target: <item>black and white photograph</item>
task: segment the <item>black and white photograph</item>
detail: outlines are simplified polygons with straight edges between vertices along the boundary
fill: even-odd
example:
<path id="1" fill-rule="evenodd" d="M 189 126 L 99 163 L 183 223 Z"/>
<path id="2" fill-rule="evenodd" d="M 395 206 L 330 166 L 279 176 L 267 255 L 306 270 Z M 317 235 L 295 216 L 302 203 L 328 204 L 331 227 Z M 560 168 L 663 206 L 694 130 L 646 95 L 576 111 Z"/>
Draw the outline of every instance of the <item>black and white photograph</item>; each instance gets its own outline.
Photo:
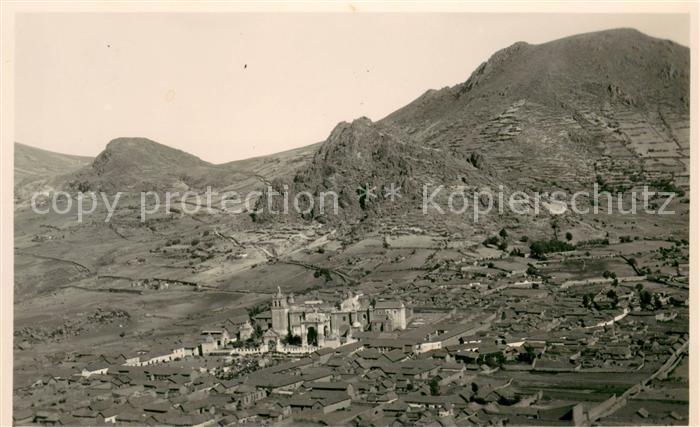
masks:
<path id="1" fill-rule="evenodd" d="M 697 140 L 697 3 L 612 2 L 544 4 L 409 3 L 65 2 L 46 5 L 7 1 L 3 6 L 2 171 L 3 426 L 326 426 L 369 427 L 698 425 L 691 407 L 691 275 L 691 211 L 691 140 Z"/>

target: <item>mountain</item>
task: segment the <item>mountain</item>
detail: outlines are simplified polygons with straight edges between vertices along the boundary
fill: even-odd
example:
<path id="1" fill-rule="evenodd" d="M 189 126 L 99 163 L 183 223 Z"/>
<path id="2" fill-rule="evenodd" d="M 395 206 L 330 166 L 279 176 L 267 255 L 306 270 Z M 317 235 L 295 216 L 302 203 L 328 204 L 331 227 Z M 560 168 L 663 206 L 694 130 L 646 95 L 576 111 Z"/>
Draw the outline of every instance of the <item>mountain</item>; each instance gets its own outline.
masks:
<path id="1" fill-rule="evenodd" d="M 290 172 L 298 167 L 309 157 L 316 146 L 312 145 L 272 155 L 240 160 L 218 165 L 207 162 L 185 152 L 145 138 L 118 138 L 109 142 L 104 150 L 89 164 L 67 177 L 65 185 L 72 190 L 87 191 L 123 192 L 156 191 L 204 191 L 209 185 L 214 189 L 227 189 L 232 186 L 237 189 L 254 187 L 264 181 L 263 176 L 270 178 Z"/>
<path id="2" fill-rule="evenodd" d="M 14 147 L 14 186 L 16 199 L 23 199 L 34 191 L 40 191 L 55 187 L 57 178 L 63 175 L 70 174 L 89 164 L 93 159 L 89 157 L 61 154 L 37 148 L 15 142 Z"/>
<path id="3" fill-rule="evenodd" d="M 145 138 L 118 138 L 109 142 L 104 151 L 99 154 L 91 164 L 74 175 L 68 183 L 72 189 L 84 191 L 151 191 L 171 189 L 187 189 L 192 186 L 200 184 L 211 174 L 212 165 L 192 155 Z"/>
<path id="4" fill-rule="evenodd" d="M 494 54 L 488 61 L 480 65 L 465 82 L 439 90 L 430 90 L 413 102 L 375 123 L 365 118 L 337 126 L 310 162 L 287 183 L 297 191 L 310 191 L 315 194 L 332 189 L 341 194 L 342 220 L 362 218 L 385 211 L 389 205 L 379 197 L 371 204 L 360 203 L 355 194 L 366 186 L 382 189 L 395 182 L 413 191 L 392 209 L 402 214 L 420 194 L 422 184 L 475 187 L 502 185 L 506 191 L 542 191 L 590 189 L 595 181 L 607 188 L 625 190 L 642 183 L 675 181 L 676 186 L 687 187 L 689 174 L 689 49 L 670 41 L 653 38 L 631 29 L 617 29 L 569 37 L 538 45 L 519 42 Z M 308 215 L 321 219 L 317 211 Z"/>
<path id="5" fill-rule="evenodd" d="M 36 178 L 46 178 L 62 174 L 76 170 L 88 164 L 93 160 L 91 157 L 62 154 L 49 151 L 19 143 L 14 143 L 14 167 L 16 180 L 22 180 Z"/>
<path id="6" fill-rule="evenodd" d="M 537 45 L 519 42 L 499 51 L 478 67 L 465 82 L 438 90 L 430 90 L 411 103 L 375 123 L 366 118 L 338 124 L 324 142 L 278 154 L 216 165 L 145 138 L 117 138 L 90 164 L 73 162 L 78 169 L 57 163 L 56 169 L 67 172 L 51 184 L 75 190 L 126 191 L 205 190 L 207 186 L 220 190 L 249 190 L 270 183 L 278 192 L 288 187 L 292 193 L 307 191 L 316 196 L 331 190 L 339 195 L 340 212 L 331 221 L 354 222 L 383 217 L 404 216 L 419 209 L 424 186 L 466 190 L 502 187 L 506 195 L 516 191 L 542 191 L 590 189 L 594 181 L 608 189 L 623 190 L 644 183 L 672 182 L 679 187 L 687 187 L 689 174 L 689 49 L 672 42 L 653 38 L 631 29 L 618 29 L 574 36 Z M 302 217 L 323 222 L 330 220 L 317 207 Z M 402 190 L 400 200 L 386 200 L 392 185 Z M 264 212 L 258 216 L 261 221 L 269 218 Z"/>
<path id="7" fill-rule="evenodd" d="M 687 184 L 688 168 L 682 161 L 688 157 L 690 50 L 673 42 L 653 38 L 631 29 L 618 29 L 568 37 L 539 45 L 520 42 L 498 52 L 475 70 L 467 81 L 453 87 L 431 92 L 387 117 L 382 121 L 399 128 L 424 144 L 454 151 L 481 149 L 497 168 L 505 181 L 532 188 L 553 182 L 566 186 L 589 185 L 598 174 L 615 186 L 632 184 L 629 178 L 639 175 L 640 180 L 673 175 L 683 185 Z"/>

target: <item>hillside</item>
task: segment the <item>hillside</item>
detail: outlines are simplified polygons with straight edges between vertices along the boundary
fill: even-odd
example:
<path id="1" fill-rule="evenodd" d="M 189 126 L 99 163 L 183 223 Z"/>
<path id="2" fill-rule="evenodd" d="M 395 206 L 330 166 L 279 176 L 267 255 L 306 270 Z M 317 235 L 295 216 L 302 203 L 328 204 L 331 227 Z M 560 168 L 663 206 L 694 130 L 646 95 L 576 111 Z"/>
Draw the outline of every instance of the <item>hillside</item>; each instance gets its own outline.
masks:
<path id="1" fill-rule="evenodd" d="M 341 194 L 344 221 L 350 217 L 358 219 L 388 207 L 379 197 L 370 209 L 360 208 L 355 191 L 367 184 L 380 189 L 393 181 L 420 192 L 422 184 L 475 187 L 504 185 L 505 191 L 545 191 L 590 189 L 596 180 L 611 189 L 625 190 L 639 184 L 662 180 L 674 180 L 679 187 L 688 185 L 689 125 L 689 49 L 669 41 L 652 38 L 634 30 L 620 29 L 574 36 L 538 45 L 520 42 L 498 52 L 477 68 L 465 82 L 452 87 L 429 91 L 410 104 L 376 123 L 363 119 L 341 124 L 332 132 L 310 164 L 298 172 L 293 181 L 295 191 L 310 191 L 314 193 L 333 188 Z M 393 207 L 399 212 L 416 207 L 406 205 L 421 194 L 414 192 Z"/>
<path id="2" fill-rule="evenodd" d="M 93 160 L 91 157 L 62 154 L 49 151 L 19 143 L 14 143 L 14 162 L 15 178 L 17 181 L 26 179 L 37 178 L 46 178 L 79 169 Z"/>
<path id="3" fill-rule="evenodd" d="M 40 191 L 53 186 L 57 177 L 74 172 L 89 164 L 93 159 L 89 157 L 61 154 L 37 148 L 16 142 L 14 146 L 14 174 L 15 200 L 22 199 L 33 191 Z"/>
<path id="4" fill-rule="evenodd" d="M 627 28 L 573 36 L 538 45 L 519 42 L 496 53 L 465 81 L 452 87 L 428 91 L 415 101 L 375 123 L 365 118 L 339 124 L 323 143 L 269 156 L 215 165 L 184 152 L 144 138 L 117 138 L 90 165 L 73 158 L 71 165 L 58 162 L 44 171 L 54 175 L 65 170 L 66 178 L 51 183 L 74 190 L 131 191 L 159 190 L 202 191 L 208 186 L 221 190 L 249 190 L 274 181 L 279 190 L 285 185 L 294 191 L 309 191 L 315 195 L 331 190 L 338 192 L 342 211 L 336 219 L 351 222 L 415 208 L 424 184 L 454 188 L 504 187 L 505 191 L 544 191 L 589 189 L 596 180 L 613 189 L 627 189 L 639 184 L 671 179 L 682 188 L 688 185 L 689 123 L 689 49 L 669 41 L 656 39 Z M 402 188 L 401 203 L 386 204 L 382 195 L 391 184 Z M 378 197 L 359 198 L 358 189 L 377 189 Z M 305 219 L 328 220 L 315 209 Z M 31 169 L 23 167 L 20 175 Z"/>
<path id="5" fill-rule="evenodd" d="M 97 156 L 91 165 L 78 172 L 67 182 L 72 189 L 84 191 L 154 191 L 172 189 L 186 190 L 192 186 L 202 184 L 211 169 L 212 165 L 192 155 L 145 138 L 119 138 L 109 142 L 104 151 Z"/>
<path id="6" fill-rule="evenodd" d="M 690 49 L 668 41 L 653 38 L 631 29 L 619 29 L 574 36 L 538 45 L 517 43 L 496 53 L 474 71 L 467 81 L 453 87 L 427 93 L 417 100 L 385 118 L 382 122 L 398 127 L 426 145 L 458 152 L 475 148 L 482 149 L 497 167 L 505 181 L 533 188 L 554 181 L 563 186 L 590 185 L 598 174 L 613 186 L 634 184 L 630 178 L 638 177 L 640 181 L 673 175 L 682 186 L 688 184 L 689 104 Z"/>
<path id="7" fill-rule="evenodd" d="M 53 190 L 124 192 L 155 191 L 183 191 L 187 190 L 204 191 L 208 185 L 217 190 L 250 190 L 275 177 L 292 173 L 310 159 L 318 144 L 306 146 L 274 154 L 220 164 L 212 164 L 185 152 L 145 138 L 118 138 L 109 142 L 101 153 L 95 158 L 65 155 L 15 143 L 15 198 L 17 202 L 26 202 L 33 191 Z"/>

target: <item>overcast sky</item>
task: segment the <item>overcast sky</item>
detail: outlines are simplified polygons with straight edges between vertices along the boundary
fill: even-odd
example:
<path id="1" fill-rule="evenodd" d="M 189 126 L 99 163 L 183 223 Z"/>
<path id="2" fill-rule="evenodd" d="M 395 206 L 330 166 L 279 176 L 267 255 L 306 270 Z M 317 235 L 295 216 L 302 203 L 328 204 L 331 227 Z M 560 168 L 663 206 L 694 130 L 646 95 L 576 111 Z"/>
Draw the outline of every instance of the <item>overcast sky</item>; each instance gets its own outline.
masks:
<path id="1" fill-rule="evenodd" d="M 16 141 L 68 154 L 97 155 L 111 139 L 123 136 L 144 136 L 216 163 L 273 153 L 324 140 L 338 122 L 365 116 L 377 121 L 430 89 L 454 85 L 467 79 L 474 68 L 496 51 L 518 41 L 539 43 L 574 34 L 620 27 L 634 27 L 645 33 L 689 45 L 689 18 L 681 15 L 396 14 L 86 14 L 18 14 L 16 24 Z"/>

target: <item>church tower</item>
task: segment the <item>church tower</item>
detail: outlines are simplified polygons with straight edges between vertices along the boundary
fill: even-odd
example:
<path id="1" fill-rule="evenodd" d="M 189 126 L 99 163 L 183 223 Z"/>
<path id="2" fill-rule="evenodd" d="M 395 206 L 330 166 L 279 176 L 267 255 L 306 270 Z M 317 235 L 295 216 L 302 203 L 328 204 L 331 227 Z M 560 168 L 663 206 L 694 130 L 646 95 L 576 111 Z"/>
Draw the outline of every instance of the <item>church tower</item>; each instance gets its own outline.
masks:
<path id="1" fill-rule="evenodd" d="M 288 319 L 289 321 L 288 314 L 289 310 L 286 298 L 278 285 L 278 292 L 273 298 L 271 311 L 272 319 L 272 329 L 282 337 L 287 336 L 289 325 Z"/>

